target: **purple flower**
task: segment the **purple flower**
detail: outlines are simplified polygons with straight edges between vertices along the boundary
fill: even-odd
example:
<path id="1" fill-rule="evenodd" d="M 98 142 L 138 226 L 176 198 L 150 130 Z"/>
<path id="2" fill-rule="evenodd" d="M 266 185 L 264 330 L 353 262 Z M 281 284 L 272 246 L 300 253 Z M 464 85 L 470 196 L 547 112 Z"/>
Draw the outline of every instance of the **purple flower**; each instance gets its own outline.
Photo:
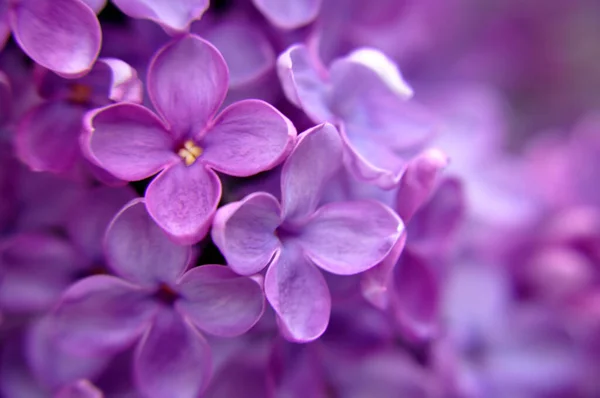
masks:
<path id="1" fill-rule="evenodd" d="M 283 160 L 291 148 L 296 132 L 290 121 L 273 107 L 262 101 L 248 100 L 235 103 L 215 116 L 227 92 L 228 72 L 222 56 L 212 45 L 196 36 L 187 35 L 172 42 L 157 53 L 150 66 L 147 81 L 150 98 L 162 119 L 143 107 L 132 104 L 116 104 L 91 113 L 87 125 L 89 133 L 85 144 L 91 158 L 99 165 L 118 178 L 130 181 L 143 179 L 161 171 L 146 189 L 146 200 L 149 213 L 162 228 L 180 243 L 193 243 L 205 236 L 221 196 L 221 183 L 214 170 L 233 176 L 249 176 L 274 167 Z"/>
<path id="2" fill-rule="evenodd" d="M 139 18 L 151 20 L 159 24 L 164 28 L 166 32 L 176 35 L 189 30 L 190 25 L 193 20 L 200 19 L 210 4 L 208 0 L 113 0 L 116 6 L 124 13 L 133 18 Z"/>
<path id="3" fill-rule="evenodd" d="M 279 28 L 286 29 L 295 29 L 300 27 L 306 25 L 317 18 L 323 0 L 301 0 L 289 1 L 267 0 L 252 0 L 255 6 L 271 23 Z"/>
<path id="4" fill-rule="evenodd" d="M 40 65 L 49 69 L 65 77 L 75 77 L 83 75 L 90 70 L 99 53 L 101 42 L 101 32 L 99 23 L 93 10 L 84 1 L 77 0 L 0 0 L 0 42 L 3 44 L 11 29 L 15 39 L 24 52 Z"/>
<path id="5" fill-rule="evenodd" d="M 242 200 L 225 206 L 217 211 L 212 232 L 213 239 L 224 255 L 233 270 L 244 275 L 255 274 L 268 265 L 265 282 L 266 296 L 279 318 L 282 333 L 291 340 L 303 342 L 316 339 L 324 332 L 328 324 L 331 306 L 331 298 L 325 279 L 317 267 L 334 274 L 345 275 L 357 274 L 375 265 L 387 255 L 403 232 L 402 220 L 390 209 L 376 201 L 362 201 L 331 203 L 318 208 L 321 191 L 342 165 L 342 142 L 336 129 L 331 124 L 322 124 L 302 134 L 294 150 L 283 166 L 281 178 L 281 203 L 272 195 L 260 192 L 249 195 Z"/>
<path id="6" fill-rule="evenodd" d="M 66 386 L 60 390 L 56 396 L 56 398 L 103 398 L 102 392 L 91 383 L 87 380 L 81 379 Z"/>
<path id="7" fill-rule="evenodd" d="M 327 71 L 305 45 L 294 45 L 278 57 L 278 72 L 286 97 L 294 104 L 303 109 L 312 120 L 318 123 L 328 121 L 339 126 L 348 155 L 347 165 L 358 177 L 387 189 L 391 188 L 397 184 L 409 160 L 423 149 L 433 132 L 431 116 L 408 99 L 413 95 L 412 90 L 403 79 L 394 63 L 379 51 L 367 48 L 358 49 L 346 57 L 334 60 Z"/>
<path id="8" fill-rule="evenodd" d="M 105 244 L 108 264 L 118 276 L 100 275 L 87 278 L 73 285 L 65 292 L 59 305 L 52 315 L 53 335 L 59 338 L 55 342 L 68 352 L 101 356 L 121 351 L 138 340 L 134 360 L 134 374 L 140 392 L 149 398 L 171 396 L 195 398 L 206 385 L 210 375 L 210 347 L 198 330 L 221 336 L 232 336 L 244 333 L 260 318 L 264 309 L 264 300 L 260 285 L 250 278 L 238 276 L 224 266 L 206 265 L 185 271 L 190 257 L 190 247 L 173 244 L 167 236 L 150 218 L 141 199 L 136 199 L 128 204 L 115 218 L 107 230 Z"/>

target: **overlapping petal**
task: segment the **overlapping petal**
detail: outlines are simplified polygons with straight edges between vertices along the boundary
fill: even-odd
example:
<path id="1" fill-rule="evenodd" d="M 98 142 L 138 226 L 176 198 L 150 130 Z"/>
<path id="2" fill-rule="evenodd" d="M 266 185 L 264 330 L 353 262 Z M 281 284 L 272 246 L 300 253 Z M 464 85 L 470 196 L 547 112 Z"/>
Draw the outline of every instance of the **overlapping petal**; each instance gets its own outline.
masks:
<path id="1" fill-rule="evenodd" d="M 386 206 L 376 201 L 355 201 L 328 204 L 318 209 L 303 229 L 299 241 L 308 257 L 320 267 L 334 274 L 348 275 L 362 272 L 374 266 L 386 257 L 400 237 L 404 230 L 404 225 L 398 216 Z"/>
<path id="2" fill-rule="evenodd" d="M 71 77 L 83 74 L 89 70 L 99 53 L 101 41 L 101 32 L 99 23 L 93 10 L 81 0 L 21 0 L 12 11 L 11 18 L 11 25 L 15 38 L 22 48 L 35 62 L 64 76 Z"/>
<path id="3" fill-rule="evenodd" d="M 275 108 L 267 103 L 259 100 L 246 100 L 237 102 L 224 110 L 217 118 L 205 134 L 199 138 L 204 151 L 202 155 L 202 162 L 223 173 L 236 176 L 249 176 L 272 168 L 279 164 L 291 150 L 294 142 L 296 131 L 291 121 L 282 114 Z"/>
<path id="4" fill-rule="evenodd" d="M 273 25 L 286 29 L 295 29 L 312 22 L 317 16 L 321 6 L 322 0 L 300 0 L 290 1 L 266 0 L 253 0 L 254 4 Z"/>
<path id="5" fill-rule="evenodd" d="M 178 245 L 172 242 L 161 228 L 152 220 L 147 211 L 143 199 L 134 199 L 125 206 L 115 217 L 107 229 L 105 239 L 106 258 L 109 265 L 119 276 L 133 283 L 149 287 L 157 286 L 163 283 L 174 284 L 176 280 L 183 272 L 187 266 L 191 255 L 189 247 Z"/>
<path id="6" fill-rule="evenodd" d="M 243 275 L 251 275 L 260 271 L 269 263 L 281 245 L 274 232 L 281 222 L 281 212 L 279 204 L 275 198 L 269 194 L 257 192 L 248 196 L 241 201 L 224 206 L 217 211 L 213 224 L 212 235 L 214 241 L 225 257 L 229 266 L 236 272 Z"/>
<path id="7" fill-rule="evenodd" d="M 172 132 L 179 138 L 196 136 L 202 132 L 217 112 L 223 101 L 227 92 L 228 84 L 228 70 L 224 59 L 214 46 L 197 36 L 187 35 L 173 41 L 161 49 L 154 57 L 150 65 L 147 80 L 148 91 L 151 99 L 158 112 L 168 123 Z"/>
<path id="8" fill-rule="evenodd" d="M 285 337 L 293 341 L 306 342 L 317 339 L 327 328 L 331 311 L 331 296 L 323 275 L 302 253 L 300 248 L 289 245 L 280 251 L 279 255 L 270 266 L 265 276 L 265 295 L 278 316 L 280 328 Z"/>
<path id="9" fill-rule="evenodd" d="M 303 133 L 298 140 L 296 146 L 284 164 L 281 174 L 281 188 L 283 212 L 285 219 L 290 220 L 300 219 L 309 216 L 318 205 L 321 198 L 322 191 L 327 183 L 337 172 L 342 165 L 342 142 L 338 132 L 333 125 L 326 123 L 315 127 Z"/>
<path id="10" fill-rule="evenodd" d="M 85 379 L 80 379 L 64 387 L 57 393 L 56 398 L 103 398 L 103 393 L 96 387 L 92 383 Z"/>
<path id="11" fill-rule="evenodd" d="M 173 239 L 182 244 L 195 243 L 205 236 L 208 231 L 221 196 L 221 184 L 219 178 L 213 171 L 205 167 L 202 163 L 198 161 L 188 167 L 182 162 L 177 163 L 165 170 L 154 179 L 148 187 L 146 193 L 146 203 L 148 211 L 157 224 L 167 232 Z"/>
<path id="12" fill-rule="evenodd" d="M 114 0 L 115 5 L 130 17 L 148 19 L 156 22 L 169 30 L 177 32 L 188 30 L 190 24 L 194 19 L 199 19 L 209 6 L 209 0 Z"/>
<path id="13" fill-rule="evenodd" d="M 86 152 L 92 157 L 94 161 L 115 176 L 125 180 L 132 181 L 146 178 L 166 167 L 181 160 L 174 151 L 174 141 L 158 118 L 144 107 L 134 104 L 122 103 L 109 106 L 90 113 L 87 118 L 86 127 L 88 134 L 83 145 L 87 147 Z"/>
<path id="14" fill-rule="evenodd" d="M 264 310 L 264 298 L 261 285 L 247 277 L 239 276 L 226 267 L 215 265 L 204 265 L 190 270 L 186 273 L 178 284 L 177 288 L 180 298 L 176 304 L 177 309 L 185 315 L 200 330 L 219 336 L 235 336 L 246 332 L 258 321 Z"/>
<path id="15" fill-rule="evenodd" d="M 197 398 L 208 383 L 211 369 L 211 359 L 210 348 L 204 338 L 197 330 L 174 311 L 165 308 L 159 312 L 152 326 L 139 345 L 134 360 L 134 371 L 139 391 L 149 398 L 162 398 L 170 396 L 181 398 Z"/>

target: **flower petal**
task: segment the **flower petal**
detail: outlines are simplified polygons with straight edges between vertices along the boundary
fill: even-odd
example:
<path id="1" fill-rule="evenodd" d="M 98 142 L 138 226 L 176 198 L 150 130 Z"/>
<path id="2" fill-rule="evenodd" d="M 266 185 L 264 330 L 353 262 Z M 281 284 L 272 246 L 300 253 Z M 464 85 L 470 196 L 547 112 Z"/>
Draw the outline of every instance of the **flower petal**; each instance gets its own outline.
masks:
<path id="1" fill-rule="evenodd" d="M 342 142 L 338 132 L 333 125 L 326 123 L 308 130 L 301 135 L 294 149 L 284 164 L 281 174 L 281 183 L 282 203 L 284 218 L 292 220 L 306 217 L 311 214 L 319 203 L 322 191 L 328 182 L 336 173 L 342 165 Z"/>
<path id="2" fill-rule="evenodd" d="M 62 388 L 57 394 L 55 398 L 103 398 L 102 392 L 90 382 L 84 379 L 80 379 Z"/>
<path id="3" fill-rule="evenodd" d="M 13 105 L 12 90 L 10 80 L 6 74 L 0 71 L 0 125 L 4 125 L 11 118 Z M 0 13 L 1 11 L 2 5 L 0 5 Z M 1 37 L 0 40 L 1 43 Z"/>
<path id="4" fill-rule="evenodd" d="M 204 167 L 199 161 L 188 167 L 179 162 L 164 171 L 151 182 L 146 191 L 146 203 L 148 211 L 157 224 L 167 232 L 173 239 L 182 244 L 189 244 L 196 243 L 206 235 L 220 199 L 221 195 L 221 183 L 217 175 L 211 170 Z"/>
<path id="5" fill-rule="evenodd" d="M 199 19 L 209 6 L 209 0 L 114 0 L 115 5 L 124 13 L 133 18 L 149 19 L 169 29 L 176 31 L 187 31 L 192 20 Z"/>
<path id="6" fill-rule="evenodd" d="M 107 264 L 121 277 L 133 283 L 148 287 L 157 286 L 161 283 L 174 284 L 176 280 L 184 271 L 188 264 L 191 254 L 190 247 L 178 245 L 172 242 L 161 228 L 159 228 L 149 215 L 146 209 L 143 199 L 139 198 L 131 201 L 116 215 L 106 230 L 105 243 Z"/>
<path id="7" fill-rule="evenodd" d="M 235 336 L 245 333 L 259 320 L 264 311 L 264 296 L 262 290 L 262 286 L 250 278 L 237 275 L 227 267 L 215 265 L 204 265 L 192 269 L 183 276 L 177 288 L 181 297 L 176 304 L 176 308 L 201 330 L 217 336 Z"/>
<path id="8" fill-rule="evenodd" d="M 119 102 L 126 101 L 136 103 L 141 103 L 143 99 L 143 83 L 138 77 L 135 69 L 125 62 L 119 59 L 113 58 L 100 58 L 97 63 L 103 63 L 110 69 L 111 75 L 111 80 L 109 96 L 108 96 L 112 101 Z"/>
<path id="9" fill-rule="evenodd" d="M 107 2 L 107 0 L 81 0 L 85 3 L 96 13 L 98 14 L 105 6 Z"/>
<path id="10" fill-rule="evenodd" d="M 211 128 L 199 140 L 204 150 L 200 160 L 220 172 L 230 175 L 243 177 L 253 175 L 272 168 L 279 164 L 292 149 L 296 132 L 292 122 L 275 108 L 267 103 L 259 100 L 244 100 L 227 107 L 217 118 Z"/>
<path id="11" fill-rule="evenodd" d="M 265 293 L 269 302 L 277 314 L 281 332 L 291 341 L 304 342 L 315 340 L 323 334 L 327 327 L 331 311 L 331 298 L 328 287 L 322 274 L 302 253 L 298 247 L 286 246 L 280 251 L 278 256 L 270 266 L 266 274 L 265 283 Z"/>
<path id="12" fill-rule="evenodd" d="M 206 41 L 194 35 L 187 35 L 166 45 L 156 54 L 151 62 L 148 73 L 147 84 L 150 98 L 159 113 L 169 124 L 173 133 L 179 138 L 195 136 L 205 129 L 221 105 L 227 92 L 228 84 L 228 70 L 224 59 L 215 47 Z"/>
<path id="13" fill-rule="evenodd" d="M 275 26 L 285 29 L 293 29 L 298 28 L 311 22 L 317 17 L 321 6 L 322 0 L 298 0 L 290 1 L 268 0 L 253 0 L 254 4 L 261 13 Z"/>
<path id="14" fill-rule="evenodd" d="M 85 74 L 92 66 L 99 53 L 101 41 L 101 32 L 99 23 L 93 10 L 83 2 L 78 0 L 23 0 L 18 3 L 11 17 L 11 23 L 14 35 L 21 48 L 37 63 L 66 77 L 72 77 Z"/>
<path id="15" fill-rule="evenodd" d="M 274 232 L 281 222 L 281 212 L 279 204 L 273 196 L 260 192 L 249 195 L 241 201 L 221 207 L 216 213 L 211 234 L 214 242 L 221 251 L 229 266 L 237 273 L 243 275 L 252 275 L 263 269 L 271 260 L 280 246 L 280 243 Z"/>
<path id="16" fill-rule="evenodd" d="M 15 142 L 17 154 L 22 161 L 35 171 L 47 171 L 57 173 L 70 171 L 81 157 L 78 138 L 82 130 L 82 120 L 85 112 L 83 108 L 71 105 L 65 102 L 51 101 L 36 107 L 26 114 L 19 124 Z"/>
<path id="17" fill-rule="evenodd" d="M 355 201 L 351 202 L 340 202 L 330 204 L 320 207 L 302 231 L 299 241 L 305 251 L 306 255 L 320 267 L 334 274 L 345 275 L 360 273 L 374 266 L 385 258 L 399 239 L 404 229 L 404 225 L 398 216 L 386 206 L 376 201 Z"/>
<path id="18" fill-rule="evenodd" d="M 174 142 L 159 119 L 144 107 L 138 105 L 126 103 L 120 103 L 103 108 L 88 114 L 85 126 L 88 134 L 84 140 L 85 151 L 92 159 L 96 163 L 118 178 L 129 181 L 141 180 L 154 174 L 169 165 L 181 160 L 174 151 Z"/>
<path id="19" fill-rule="evenodd" d="M 64 337 L 59 343 L 72 353 L 91 354 L 105 354 L 118 352 L 134 342 L 148 327 L 156 311 L 156 305 L 150 298 L 148 292 L 113 276 L 103 275 L 98 275 L 83 279 L 70 287 L 64 294 L 57 308 L 52 314 L 52 321 L 56 329 L 56 333 Z"/>
<path id="20" fill-rule="evenodd" d="M 288 100 L 301 109 L 315 122 L 320 123 L 327 121 L 334 121 L 335 117 L 331 112 L 326 101 L 326 81 L 324 77 L 327 73 L 316 58 L 312 55 L 307 47 L 303 45 L 294 45 L 281 54 L 277 61 L 277 72 L 285 94 Z"/>
<path id="21" fill-rule="evenodd" d="M 164 308 L 158 315 L 154 323 L 138 347 L 134 361 L 134 371 L 138 389 L 145 397 L 152 398 L 176 397 L 181 398 L 197 398 L 208 383 L 211 371 L 211 355 L 209 345 L 199 332 L 172 309 Z"/>

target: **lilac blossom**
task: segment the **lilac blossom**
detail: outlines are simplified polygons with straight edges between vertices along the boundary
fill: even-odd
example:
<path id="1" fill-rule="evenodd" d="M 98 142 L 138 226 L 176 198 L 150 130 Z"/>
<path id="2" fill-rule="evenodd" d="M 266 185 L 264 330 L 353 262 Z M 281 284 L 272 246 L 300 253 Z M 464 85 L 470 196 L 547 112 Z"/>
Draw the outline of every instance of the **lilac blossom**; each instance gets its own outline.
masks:
<path id="1" fill-rule="evenodd" d="M 281 203 L 270 194 L 258 192 L 218 210 L 212 232 L 212 237 L 234 271 L 245 275 L 254 274 L 269 265 L 265 278 L 265 295 L 279 317 L 282 333 L 291 340 L 308 341 L 318 338 L 326 329 L 331 309 L 331 297 L 325 280 L 317 267 L 334 274 L 349 275 L 360 273 L 374 266 L 386 256 L 403 232 L 403 223 L 392 210 L 375 201 L 338 202 L 318 207 L 321 193 L 328 181 L 341 168 L 343 151 L 341 137 L 331 124 L 322 124 L 302 134 L 294 150 L 283 166 L 281 181 Z"/>
<path id="2" fill-rule="evenodd" d="M 299 0 L 291 2 L 285 2 L 273 0 L 252 0 L 257 9 L 274 25 L 283 29 L 293 29 L 298 28 L 311 22 L 318 16 L 321 5 L 323 0 Z"/>
<path id="3" fill-rule="evenodd" d="M 157 23 L 163 27 L 169 33 L 176 35 L 188 31 L 193 20 L 200 19 L 208 7 L 210 1 L 206 0 L 113 0 L 116 6 L 123 12 L 133 18 L 137 18 L 148 19 Z"/>
<path id="4" fill-rule="evenodd" d="M 210 347 L 199 331 L 225 336 L 234 336 L 245 332 L 257 321 L 263 312 L 264 300 L 259 283 L 249 278 L 238 276 L 224 266 L 207 265 L 186 270 L 191 254 L 189 246 L 179 246 L 169 241 L 166 234 L 154 223 L 146 211 L 143 199 L 136 199 L 124 207 L 108 228 L 105 239 L 107 262 L 117 276 L 105 275 L 92 276 L 78 282 L 66 290 L 50 321 L 52 336 L 61 337 L 54 342 L 72 353 L 105 355 L 121 351 L 138 341 L 133 363 L 136 382 L 140 391 L 147 397 L 163 397 L 167 394 L 175 394 L 180 397 L 196 397 L 206 385 L 210 376 Z"/>
<path id="5" fill-rule="evenodd" d="M 90 113 L 87 124 L 88 132 L 85 145 L 92 160 L 117 177 L 129 181 L 140 180 L 161 171 L 148 187 L 146 194 L 148 210 L 157 223 L 175 239 L 182 243 L 195 243 L 206 235 L 221 195 L 221 183 L 214 170 L 234 176 L 249 176 L 274 167 L 283 160 L 291 148 L 296 132 L 290 121 L 269 104 L 256 100 L 239 101 L 215 116 L 227 92 L 228 71 L 222 56 L 212 45 L 198 37 L 189 35 L 179 38 L 161 49 L 153 59 L 148 75 L 148 88 L 151 99 L 162 119 L 143 107 L 124 103 L 106 107 Z"/>

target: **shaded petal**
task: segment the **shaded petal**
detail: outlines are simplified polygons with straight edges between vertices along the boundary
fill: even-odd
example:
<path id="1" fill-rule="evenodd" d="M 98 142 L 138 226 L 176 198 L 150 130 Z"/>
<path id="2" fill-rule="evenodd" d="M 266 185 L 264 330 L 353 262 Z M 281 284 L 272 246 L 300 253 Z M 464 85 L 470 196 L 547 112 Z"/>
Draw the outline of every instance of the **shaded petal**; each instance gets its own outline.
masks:
<path id="1" fill-rule="evenodd" d="M 174 134 L 179 138 L 195 136 L 205 129 L 221 105 L 227 92 L 228 84 L 228 70 L 224 59 L 213 45 L 195 35 L 187 35 L 166 45 L 154 56 L 149 67 L 147 83 L 150 98 L 159 113 L 169 124 Z"/>
<path id="2" fill-rule="evenodd" d="M 281 210 L 278 202 L 273 196 L 260 192 L 249 195 L 241 201 L 229 204 L 220 208 L 216 213 L 211 234 L 214 242 L 222 253 L 231 269 L 240 274 L 245 275 L 255 274 L 264 268 L 271 260 L 280 246 L 280 243 L 274 232 L 281 222 Z"/>
<path id="3" fill-rule="evenodd" d="M 108 97 L 111 101 L 119 102 L 123 101 L 137 103 L 141 103 L 143 98 L 143 83 L 139 78 L 135 69 L 125 62 L 119 59 L 113 58 L 102 58 L 97 61 L 106 65 L 111 70 L 111 78 L 110 91 Z"/>
<path id="4" fill-rule="evenodd" d="M 9 78 L 6 74 L 0 71 L 0 125 L 4 125 L 11 118 L 12 114 L 12 90 Z M 1 41 L 1 33 L 0 35 L 0 43 Z M 0 9 L 3 7 L 0 5 Z"/>
<path id="5" fill-rule="evenodd" d="M 211 358 L 210 347 L 202 335 L 191 325 L 180 317 L 181 316 L 171 309 L 165 308 L 159 312 L 154 323 L 138 347 L 134 363 L 134 372 L 139 391 L 149 398 L 162 398 L 170 396 L 180 398 L 197 398 L 208 383 L 211 370 Z"/>
<path id="6" fill-rule="evenodd" d="M 213 126 L 200 139 L 200 145 L 205 149 L 200 160 L 220 172 L 230 175 L 243 177 L 253 175 L 272 168 L 282 162 L 292 149 L 296 135 L 296 131 L 291 121 L 282 114 L 275 108 L 267 103 L 259 100 L 244 100 L 227 107 L 216 119 Z"/>
<path id="7" fill-rule="evenodd" d="M 63 102 L 53 101 L 44 103 L 28 112 L 19 124 L 15 140 L 16 150 L 20 159 L 35 171 L 47 171 L 57 173 L 61 173 L 71 170 L 81 156 L 78 139 L 82 129 L 82 120 L 86 109 Z"/>
<path id="8" fill-rule="evenodd" d="M 321 336 L 327 327 L 331 311 L 331 298 L 328 287 L 322 274 L 308 259 L 304 257 L 300 249 L 292 246 L 286 246 L 280 251 L 278 256 L 270 266 L 266 274 L 265 283 L 265 293 L 269 302 L 277 314 L 280 328 L 285 337 L 291 341 L 306 342 L 314 340 Z"/>
<path id="9" fill-rule="evenodd" d="M 190 247 L 178 245 L 172 242 L 162 229 L 158 227 L 147 211 L 143 199 L 139 198 L 129 202 L 114 218 L 106 231 L 105 241 L 106 259 L 109 266 L 119 275 L 125 279 L 137 284 L 150 287 L 157 286 L 161 283 L 173 284 L 184 271 L 188 264 L 191 254 Z"/>
<path id="10" fill-rule="evenodd" d="M 156 311 L 156 304 L 151 300 L 150 293 L 113 276 L 103 275 L 98 275 L 86 278 L 74 284 L 65 292 L 59 305 L 52 315 L 52 321 L 58 335 L 64 336 L 59 342 L 67 350 L 74 353 L 89 354 L 105 354 L 112 353 L 122 350 L 136 340 L 148 327 Z"/>
<path id="11" fill-rule="evenodd" d="M 332 114 L 326 101 L 326 81 L 325 76 L 327 73 L 319 63 L 318 59 L 310 53 L 309 49 L 303 45 L 294 45 L 281 54 L 277 61 L 277 72 L 285 94 L 288 100 L 300 108 L 314 121 L 318 123 L 335 120 L 335 116 Z"/>
<path id="12" fill-rule="evenodd" d="M 57 394 L 55 398 L 103 398 L 104 396 L 102 392 L 90 382 L 84 379 L 80 379 L 62 388 Z"/>
<path id="13" fill-rule="evenodd" d="M 85 3 L 96 13 L 98 14 L 105 6 L 107 2 L 107 0 L 81 0 Z"/>
<path id="14" fill-rule="evenodd" d="M 404 230 L 404 225 L 398 216 L 386 206 L 376 201 L 354 201 L 328 204 L 318 209 L 302 231 L 299 241 L 308 257 L 320 267 L 334 274 L 345 275 L 360 273 L 374 266 L 385 258 L 399 239 Z"/>
<path id="15" fill-rule="evenodd" d="M 434 191 L 437 186 L 441 172 L 450 163 L 448 158 L 442 151 L 435 149 L 430 149 L 411 161 L 401 179 L 396 199 L 396 210 L 401 218 L 407 223 L 422 205 L 429 200 Z"/>
<path id="16" fill-rule="evenodd" d="M 440 295 L 440 288 L 438 278 L 427 262 L 421 257 L 405 251 L 402 255 L 394 270 L 394 291 L 392 308 L 397 323 L 404 336 L 412 341 L 419 341 L 432 338 L 438 330 Z"/>
<path id="17" fill-rule="evenodd" d="M 146 203 L 148 211 L 157 224 L 167 232 L 173 239 L 182 244 L 189 244 L 196 243 L 205 236 L 208 231 L 221 196 L 221 183 L 217 175 L 211 170 L 204 167 L 199 161 L 188 167 L 179 162 L 164 171 L 151 182 L 146 191 Z"/>
<path id="18" fill-rule="evenodd" d="M 99 23 L 93 10 L 80 0 L 23 0 L 18 3 L 11 17 L 11 23 L 14 35 L 21 48 L 37 63 L 66 77 L 81 75 L 91 68 L 99 53 L 101 42 L 101 32 Z"/>
<path id="19" fill-rule="evenodd" d="M 162 123 L 155 115 L 145 108 L 136 104 L 120 103 L 90 112 L 86 118 L 86 125 L 87 135 L 84 140 L 85 149 L 93 161 L 117 177 L 129 181 L 141 180 L 150 176 L 171 164 L 181 161 L 175 152 L 173 139 L 166 130 Z"/>
<path id="20" fill-rule="evenodd" d="M 338 132 L 333 125 L 326 123 L 308 130 L 300 136 L 294 149 L 284 164 L 281 173 L 281 183 L 282 203 L 284 218 L 290 220 L 299 219 L 309 216 L 320 202 L 322 191 L 328 182 L 336 173 L 342 165 L 342 142 Z"/>
<path id="21" fill-rule="evenodd" d="M 275 26 L 285 29 L 294 29 L 312 22 L 317 16 L 321 6 L 322 0 L 300 0 L 290 1 L 268 0 L 253 0 L 254 4 L 265 17 Z"/>
<path id="22" fill-rule="evenodd" d="M 209 6 L 209 0 L 114 0 L 115 5 L 124 13 L 133 18 L 149 19 L 161 25 L 166 28 L 176 31 L 187 31 L 192 20 L 199 19 Z"/>
<path id="23" fill-rule="evenodd" d="M 225 266 L 213 265 L 204 265 L 192 269 L 184 275 L 178 285 L 177 290 L 181 297 L 176 304 L 176 308 L 185 315 L 197 327 L 203 331 L 219 336 L 234 336 L 242 334 L 249 330 L 260 318 L 264 311 L 264 296 L 262 290 L 262 286 L 250 278 L 237 275 Z"/>

